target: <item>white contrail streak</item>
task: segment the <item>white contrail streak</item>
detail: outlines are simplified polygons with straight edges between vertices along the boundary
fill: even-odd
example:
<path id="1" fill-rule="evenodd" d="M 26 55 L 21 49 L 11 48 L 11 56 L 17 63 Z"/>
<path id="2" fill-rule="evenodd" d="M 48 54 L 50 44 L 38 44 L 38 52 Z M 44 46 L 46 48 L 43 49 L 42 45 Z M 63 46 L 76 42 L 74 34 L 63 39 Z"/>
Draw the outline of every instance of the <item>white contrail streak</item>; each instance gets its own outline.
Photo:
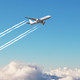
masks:
<path id="1" fill-rule="evenodd" d="M 30 29 L 18 36 L 10 41 L 6 43 L 0 47 L 0 51 L 12 44 L 21 39 L 24 37 L 37 29 L 38 29 L 38 27 L 34 27 Z"/>
<path id="2" fill-rule="evenodd" d="M 0 37 L 1 37 L 7 34 L 16 29 L 25 24 L 26 24 L 25 20 L 17 24 L 6 30 L 0 33 Z"/>

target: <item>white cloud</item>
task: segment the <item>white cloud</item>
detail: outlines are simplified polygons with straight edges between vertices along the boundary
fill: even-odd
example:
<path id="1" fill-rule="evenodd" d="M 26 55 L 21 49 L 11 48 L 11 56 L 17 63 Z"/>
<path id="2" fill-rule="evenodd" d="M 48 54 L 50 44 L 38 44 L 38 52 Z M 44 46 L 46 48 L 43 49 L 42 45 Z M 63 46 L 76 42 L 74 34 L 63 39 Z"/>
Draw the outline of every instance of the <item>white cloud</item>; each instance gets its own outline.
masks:
<path id="1" fill-rule="evenodd" d="M 80 69 L 75 68 L 77 69 L 70 69 L 66 67 L 62 68 L 64 69 L 59 68 L 59 69 L 52 70 L 49 72 L 47 72 L 51 75 L 54 75 L 60 77 L 62 78 L 58 80 L 80 80 Z"/>
<path id="2" fill-rule="evenodd" d="M 27 64 L 25 63 L 15 62 L 14 61 L 12 62 L 6 66 L 0 69 L 0 80 L 80 80 L 80 69 L 72 69 L 74 70 L 66 68 L 61 69 L 61 68 L 53 70 L 52 70 L 49 72 L 43 72 L 40 66 L 32 64 Z"/>

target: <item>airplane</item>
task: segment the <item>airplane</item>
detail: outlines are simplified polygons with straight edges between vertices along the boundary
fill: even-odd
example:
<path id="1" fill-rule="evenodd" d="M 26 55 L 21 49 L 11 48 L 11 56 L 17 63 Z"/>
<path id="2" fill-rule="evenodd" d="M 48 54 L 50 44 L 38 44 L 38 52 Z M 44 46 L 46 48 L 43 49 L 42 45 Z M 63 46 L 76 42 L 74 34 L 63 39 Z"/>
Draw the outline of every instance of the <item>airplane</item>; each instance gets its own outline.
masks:
<path id="1" fill-rule="evenodd" d="M 42 18 L 38 19 L 27 17 L 24 18 L 30 19 L 28 20 L 30 21 L 25 23 L 32 25 L 35 24 L 40 23 L 44 25 L 45 24 L 44 20 L 46 20 L 52 17 L 49 15 L 47 16 L 46 16 Z M 32 21 L 33 20 L 35 21 Z"/>

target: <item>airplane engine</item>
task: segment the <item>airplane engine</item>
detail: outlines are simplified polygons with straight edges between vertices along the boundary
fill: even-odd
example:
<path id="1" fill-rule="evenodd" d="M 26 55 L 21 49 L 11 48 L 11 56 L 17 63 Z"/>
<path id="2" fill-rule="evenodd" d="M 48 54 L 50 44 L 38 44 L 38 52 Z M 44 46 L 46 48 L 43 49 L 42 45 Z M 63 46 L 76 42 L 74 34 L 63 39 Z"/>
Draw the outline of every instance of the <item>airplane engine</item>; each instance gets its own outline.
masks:
<path id="1" fill-rule="evenodd" d="M 46 22 L 42 22 L 43 26 L 45 23 Z"/>

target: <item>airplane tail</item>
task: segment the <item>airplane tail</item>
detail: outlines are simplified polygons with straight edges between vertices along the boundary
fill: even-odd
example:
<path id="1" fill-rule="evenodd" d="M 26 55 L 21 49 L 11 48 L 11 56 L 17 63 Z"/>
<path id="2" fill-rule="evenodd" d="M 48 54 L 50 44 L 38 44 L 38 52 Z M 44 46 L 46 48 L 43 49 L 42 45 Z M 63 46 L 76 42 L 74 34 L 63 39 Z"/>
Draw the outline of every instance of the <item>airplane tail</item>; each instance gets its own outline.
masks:
<path id="1" fill-rule="evenodd" d="M 25 22 L 28 24 L 31 24 L 32 22 L 33 21 L 29 19 L 29 22 Z"/>
<path id="2" fill-rule="evenodd" d="M 28 24 L 31 24 L 27 22 L 25 22 Z"/>
<path id="3" fill-rule="evenodd" d="M 29 19 L 29 22 L 32 23 L 33 21 Z"/>

